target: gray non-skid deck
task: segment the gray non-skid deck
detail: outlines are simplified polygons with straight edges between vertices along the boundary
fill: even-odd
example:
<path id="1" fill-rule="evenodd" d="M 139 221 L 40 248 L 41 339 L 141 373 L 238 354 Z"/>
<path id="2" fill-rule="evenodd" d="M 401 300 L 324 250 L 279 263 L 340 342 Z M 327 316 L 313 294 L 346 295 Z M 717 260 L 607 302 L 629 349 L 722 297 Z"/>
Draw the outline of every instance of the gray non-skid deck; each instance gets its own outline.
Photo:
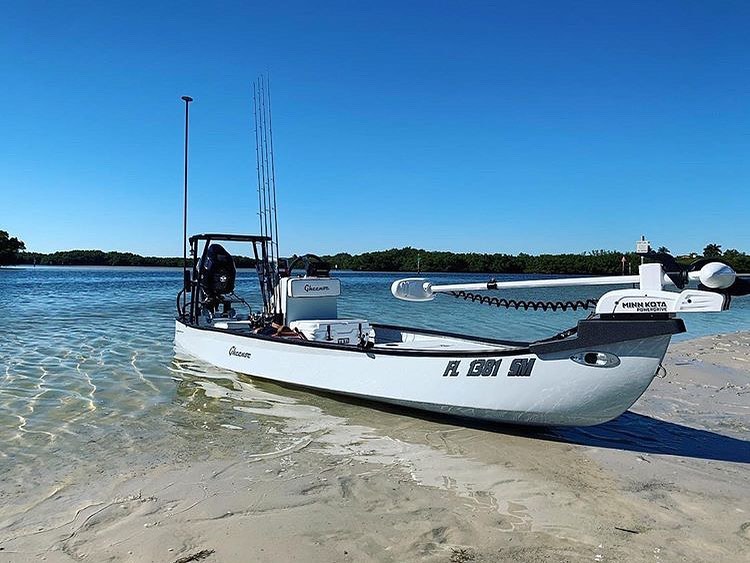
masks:
<path id="1" fill-rule="evenodd" d="M 464 338 L 451 335 L 437 334 L 432 334 L 391 327 L 377 326 L 375 330 L 375 349 L 385 349 L 416 350 L 421 351 L 428 350 L 439 351 L 474 352 L 472 351 L 489 352 L 495 351 L 502 352 L 521 349 L 525 346 L 479 341 L 468 337 Z M 218 320 L 212 325 L 216 328 L 238 333 L 247 333 L 252 331 L 250 321 Z"/>

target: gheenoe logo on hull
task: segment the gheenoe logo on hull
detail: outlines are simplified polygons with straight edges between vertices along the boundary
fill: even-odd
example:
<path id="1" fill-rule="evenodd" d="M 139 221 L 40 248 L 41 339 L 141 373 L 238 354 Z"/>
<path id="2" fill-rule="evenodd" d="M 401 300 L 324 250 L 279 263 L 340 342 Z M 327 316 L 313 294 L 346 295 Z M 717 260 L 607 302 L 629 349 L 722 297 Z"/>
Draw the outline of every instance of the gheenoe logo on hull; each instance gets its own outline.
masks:
<path id="1" fill-rule="evenodd" d="M 229 349 L 228 354 L 231 356 L 233 356 L 245 358 L 250 358 L 252 354 L 249 352 L 239 350 L 234 346 L 233 346 Z"/>
<path id="2" fill-rule="evenodd" d="M 330 290 L 329 286 L 325 285 L 316 286 L 316 285 L 305 284 L 303 288 L 305 292 L 315 292 L 328 291 Z"/>
<path id="3" fill-rule="evenodd" d="M 639 301 L 624 301 L 619 305 L 624 309 L 631 312 L 645 313 L 668 312 L 668 309 L 666 301 L 658 300 L 643 300 Z"/>

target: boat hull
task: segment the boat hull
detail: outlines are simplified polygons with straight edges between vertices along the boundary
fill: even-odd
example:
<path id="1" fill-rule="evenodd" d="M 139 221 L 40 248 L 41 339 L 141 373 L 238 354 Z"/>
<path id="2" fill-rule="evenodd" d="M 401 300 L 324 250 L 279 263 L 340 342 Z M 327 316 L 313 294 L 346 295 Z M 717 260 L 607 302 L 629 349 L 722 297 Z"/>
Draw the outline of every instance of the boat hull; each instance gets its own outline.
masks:
<path id="1" fill-rule="evenodd" d="M 670 341 L 670 334 L 599 344 L 594 351 L 616 356 L 620 363 L 611 367 L 584 365 L 572 360 L 572 356 L 593 351 L 590 347 L 535 353 L 529 348 L 474 352 L 436 352 L 412 350 L 363 350 L 356 347 L 318 346 L 281 339 L 261 338 L 187 325 L 178 320 L 176 324 L 175 344 L 183 351 L 210 364 L 247 375 L 302 387 L 450 415 L 515 424 L 588 426 L 606 422 L 625 412 L 646 390 L 660 366 Z"/>
<path id="2" fill-rule="evenodd" d="M 300 346 L 283 339 L 256 338 L 210 329 L 199 328 L 176 321 L 175 344 L 186 353 L 213 365 L 247 375 L 302 387 L 450 415 L 515 424 L 585 426 L 606 422 L 622 414 L 642 395 L 653 379 L 663 359 L 670 341 L 670 334 L 600 345 L 596 351 L 616 355 L 619 365 L 605 368 L 578 364 L 570 357 L 591 349 L 533 353 L 528 349 L 516 351 L 436 353 L 411 351 L 406 353 L 365 350 L 353 347 Z"/>

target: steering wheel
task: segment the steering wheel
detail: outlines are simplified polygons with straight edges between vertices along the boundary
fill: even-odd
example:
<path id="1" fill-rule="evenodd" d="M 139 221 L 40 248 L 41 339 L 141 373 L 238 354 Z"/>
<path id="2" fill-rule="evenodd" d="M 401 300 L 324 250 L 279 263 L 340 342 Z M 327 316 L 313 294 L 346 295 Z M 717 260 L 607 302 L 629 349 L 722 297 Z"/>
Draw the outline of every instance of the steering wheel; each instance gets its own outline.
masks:
<path id="1" fill-rule="evenodd" d="M 330 272 L 330 265 L 317 255 L 308 253 L 302 256 L 295 257 L 290 263 L 288 267 L 289 273 L 291 274 L 295 268 L 303 267 L 307 276 L 323 275 L 327 276 Z"/>

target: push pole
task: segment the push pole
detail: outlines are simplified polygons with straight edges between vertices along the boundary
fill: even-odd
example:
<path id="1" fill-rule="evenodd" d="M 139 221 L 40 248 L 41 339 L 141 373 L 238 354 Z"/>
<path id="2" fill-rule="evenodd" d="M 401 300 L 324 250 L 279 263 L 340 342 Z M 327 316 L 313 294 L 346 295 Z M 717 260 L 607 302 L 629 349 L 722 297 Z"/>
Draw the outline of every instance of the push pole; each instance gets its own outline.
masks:
<path id="1" fill-rule="evenodd" d="M 182 314 L 184 317 L 186 306 L 186 295 L 189 288 L 189 282 L 187 264 L 187 221 L 188 199 L 188 143 L 189 121 L 189 103 L 194 100 L 188 96 L 182 96 L 181 98 L 185 103 L 185 118 L 184 141 L 184 198 L 183 221 L 183 296 Z"/>

